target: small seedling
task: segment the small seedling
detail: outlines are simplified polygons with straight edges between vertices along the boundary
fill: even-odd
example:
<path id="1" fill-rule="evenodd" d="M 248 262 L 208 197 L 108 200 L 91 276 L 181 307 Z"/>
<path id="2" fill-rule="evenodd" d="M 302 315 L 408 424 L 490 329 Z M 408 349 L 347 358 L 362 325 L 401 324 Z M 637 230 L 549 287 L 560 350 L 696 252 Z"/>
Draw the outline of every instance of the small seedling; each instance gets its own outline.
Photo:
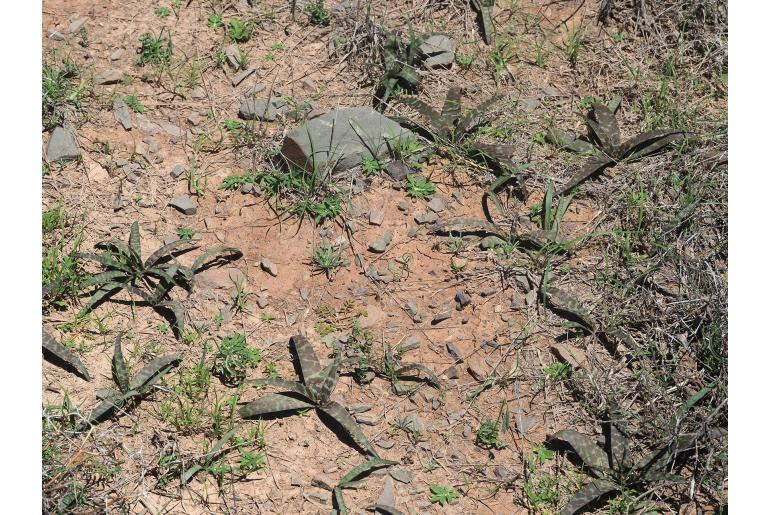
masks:
<path id="1" fill-rule="evenodd" d="M 143 34 L 140 38 L 140 47 L 138 50 L 139 57 L 137 61 L 137 66 L 144 66 L 148 64 L 168 65 L 172 55 L 172 44 L 170 36 L 164 36 L 164 28 L 158 37 L 156 37 L 149 33 Z"/>
<path id="2" fill-rule="evenodd" d="M 249 370 L 258 366 L 261 359 L 261 355 L 260 350 L 246 345 L 245 335 L 241 333 L 235 333 L 221 340 L 217 353 L 214 356 L 214 361 L 212 369 L 213 374 L 219 377 L 223 383 L 232 386 L 237 385 L 243 382 Z"/>
<path id="3" fill-rule="evenodd" d="M 461 54 L 457 53 L 456 56 L 456 60 L 458 64 L 462 70 L 467 71 L 471 69 L 476 60 L 476 55 Z"/>
<path id="4" fill-rule="evenodd" d="M 416 179 L 412 174 L 407 175 L 407 194 L 412 197 L 417 198 L 427 198 L 433 196 L 436 192 L 434 184 L 426 178 L 420 177 Z"/>
<path id="5" fill-rule="evenodd" d="M 329 26 L 331 21 L 331 17 L 329 12 L 324 5 L 324 0 L 313 0 L 307 5 L 306 9 L 309 15 L 309 20 L 311 24 L 319 26 Z"/>
<path id="6" fill-rule="evenodd" d="M 438 503 L 442 506 L 449 504 L 459 497 L 459 495 L 452 486 L 430 485 L 431 496 L 430 499 L 431 503 Z"/>
<path id="7" fill-rule="evenodd" d="M 281 388 L 286 392 L 269 394 L 250 402 L 240 409 L 241 418 L 251 418 L 274 413 L 307 409 L 315 409 L 334 419 L 362 450 L 372 456 L 377 457 L 377 453 L 371 443 L 358 425 L 342 404 L 330 399 L 339 378 L 341 362 L 341 355 L 337 353 L 332 363 L 323 369 L 309 340 L 303 336 L 297 335 L 291 338 L 290 342 L 296 353 L 302 378 L 301 382 L 270 378 L 252 380 L 247 383 L 258 385 L 272 385 Z"/>
<path id="8" fill-rule="evenodd" d="M 558 362 L 543 369 L 543 371 L 549 378 L 553 382 L 557 382 L 567 378 L 569 373 L 569 366 L 564 363 Z"/>
<path id="9" fill-rule="evenodd" d="M 256 181 L 256 177 L 250 172 L 246 172 L 240 175 L 233 175 L 225 177 L 220 185 L 217 189 L 222 189 L 231 191 L 236 190 L 240 188 L 246 184 L 254 184 Z"/>
<path id="10" fill-rule="evenodd" d="M 491 421 L 485 421 L 480 426 L 476 435 L 476 443 L 483 448 L 494 448 L 498 450 L 504 449 L 507 446 L 499 440 L 499 426 L 497 422 Z"/>
<path id="11" fill-rule="evenodd" d="M 146 107 L 140 103 L 136 96 L 130 95 L 132 96 L 128 96 L 122 97 L 126 105 L 131 108 L 134 112 L 139 113 L 146 113 Z"/>
<path id="12" fill-rule="evenodd" d="M 362 157 L 361 168 L 365 175 L 375 175 L 384 169 L 385 165 L 378 159 L 367 154 L 364 154 Z"/>
<path id="13" fill-rule="evenodd" d="M 236 18 L 228 20 L 228 36 L 233 42 L 240 43 L 247 42 L 251 37 L 254 26 L 252 21 L 247 21 L 245 22 Z"/>
<path id="14" fill-rule="evenodd" d="M 170 14 L 170 9 L 167 7 L 159 7 L 155 9 L 155 15 L 160 18 L 164 18 L 169 16 Z"/>
<path id="15" fill-rule="evenodd" d="M 219 28 L 223 26 L 223 20 L 221 14 L 213 13 L 208 16 L 207 20 L 207 24 L 209 28 L 215 29 Z"/>
<path id="16" fill-rule="evenodd" d="M 312 256 L 313 264 L 319 272 L 325 273 L 328 279 L 332 280 L 336 271 L 342 264 L 342 254 L 343 250 L 341 246 L 330 242 L 320 244 L 314 248 Z"/>
<path id="17" fill-rule="evenodd" d="M 177 229 L 176 233 L 179 238 L 183 240 L 191 240 L 192 238 L 196 233 L 195 229 L 182 227 Z"/>

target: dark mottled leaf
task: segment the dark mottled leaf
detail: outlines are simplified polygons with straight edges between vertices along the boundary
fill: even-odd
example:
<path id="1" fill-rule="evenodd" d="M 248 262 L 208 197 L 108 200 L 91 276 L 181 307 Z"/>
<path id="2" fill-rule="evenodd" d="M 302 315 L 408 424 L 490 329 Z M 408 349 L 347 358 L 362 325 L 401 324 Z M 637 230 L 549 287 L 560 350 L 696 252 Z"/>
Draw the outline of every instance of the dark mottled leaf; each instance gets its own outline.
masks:
<path id="1" fill-rule="evenodd" d="M 580 458 L 584 464 L 596 473 L 603 473 L 609 471 L 609 464 L 608 457 L 604 450 L 600 447 L 588 437 L 568 428 L 553 435 L 549 438 L 549 442 L 553 443 L 555 441 L 566 443 L 570 446 Z"/>
<path id="2" fill-rule="evenodd" d="M 247 418 L 256 417 L 273 413 L 296 410 L 301 409 L 314 408 L 315 405 L 307 401 L 295 398 L 281 393 L 269 394 L 250 402 L 242 407 L 239 413 L 242 418 Z"/>
<path id="3" fill-rule="evenodd" d="M 333 490 L 334 502 L 339 515 L 350 515 L 345 504 L 342 489 L 336 486 Z"/>
<path id="4" fill-rule="evenodd" d="M 168 308 L 173 314 L 173 330 L 176 337 L 178 339 L 182 338 L 184 331 L 186 312 L 181 303 L 177 301 L 168 301 L 155 304 L 157 306 Z"/>
<path id="5" fill-rule="evenodd" d="M 557 195 L 561 195 L 569 191 L 592 176 L 615 164 L 614 160 L 610 158 L 601 156 L 595 156 L 587 159 L 587 160 L 581 169 L 571 178 L 569 182 L 560 189 L 557 193 Z"/>
<path id="6" fill-rule="evenodd" d="M 643 480 L 647 482 L 658 482 L 662 481 L 673 482 L 684 482 L 687 480 L 680 475 L 658 470 L 651 470 L 642 475 Z"/>
<path id="7" fill-rule="evenodd" d="M 685 131 L 672 129 L 656 129 L 656 130 L 645 132 L 637 135 L 623 142 L 617 150 L 618 158 L 631 161 L 647 156 L 661 150 L 668 145 L 672 143 L 682 141 L 686 135 Z"/>
<path id="8" fill-rule="evenodd" d="M 427 382 L 432 383 L 436 388 L 441 389 L 441 383 L 437 375 L 433 371 L 421 364 L 412 363 L 404 366 L 396 370 L 395 374 L 398 379 L 405 379 L 413 376 L 409 373 L 413 371 L 421 372 L 427 376 Z"/>
<path id="9" fill-rule="evenodd" d="M 565 507 L 560 511 L 560 515 L 572 515 L 579 512 L 592 503 L 599 500 L 602 497 L 608 494 L 620 490 L 619 486 L 609 481 L 601 480 L 594 480 L 573 496 Z"/>
<path id="10" fill-rule="evenodd" d="M 572 131 L 564 131 L 560 129 L 551 127 L 546 134 L 546 140 L 555 146 L 560 149 L 566 149 L 575 153 L 582 154 L 593 154 L 595 150 L 594 146 L 589 142 L 578 138 L 577 134 Z"/>
<path id="11" fill-rule="evenodd" d="M 487 45 L 491 45 L 494 41 L 495 33 L 495 27 L 493 21 L 493 12 L 494 0 L 472 0 L 473 5 L 479 13 L 481 18 L 482 37 Z"/>
<path id="12" fill-rule="evenodd" d="M 121 395 L 116 393 L 116 395 L 112 397 L 106 398 L 96 407 L 92 411 L 87 419 L 81 424 L 81 428 L 90 424 L 94 424 L 100 422 L 108 417 L 114 410 L 122 407 L 125 402 L 125 398 Z"/>
<path id="13" fill-rule="evenodd" d="M 605 104 L 594 103 L 586 121 L 590 133 L 599 143 L 599 144 L 607 153 L 612 154 L 614 150 L 620 143 L 620 133 L 617 121 L 614 114 Z"/>
<path id="14" fill-rule="evenodd" d="M 462 90 L 458 87 L 454 86 L 449 88 L 448 92 L 443 105 L 440 117 L 440 129 L 442 137 L 446 138 L 450 138 L 454 131 L 455 123 L 459 120 L 461 107 L 461 102 Z"/>
<path id="15" fill-rule="evenodd" d="M 96 245 L 97 248 L 110 249 L 122 254 L 126 257 L 135 268 L 141 268 L 142 264 L 140 255 L 126 243 L 116 240 L 113 241 L 101 242 Z"/>
<path id="16" fill-rule="evenodd" d="M 355 467 L 348 472 L 339 480 L 338 487 L 340 488 L 344 488 L 349 484 L 357 479 L 364 474 L 375 469 L 396 464 L 399 462 L 384 459 L 377 457 L 375 457 Z"/>
<path id="17" fill-rule="evenodd" d="M 318 375 L 308 378 L 305 382 L 308 388 L 315 397 L 316 401 L 323 404 L 328 400 L 338 381 L 339 377 L 339 368 L 341 364 L 341 354 L 337 353 L 332 363 L 323 369 Z"/>
<path id="18" fill-rule="evenodd" d="M 620 106 L 620 105 L 622 98 L 620 95 L 614 95 L 610 101 L 607 105 L 607 106 L 612 113 L 618 112 L 617 111 Z"/>
<path id="19" fill-rule="evenodd" d="M 101 286 L 109 282 L 116 282 L 118 283 L 126 281 L 130 278 L 127 273 L 121 270 L 112 270 L 93 275 L 81 283 L 81 288 L 84 289 L 96 285 Z"/>
<path id="20" fill-rule="evenodd" d="M 311 392 L 303 384 L 293 381 L 276 378 L 257 378 L 259 379 L 247 380 L 246 384 L 265 385 L 276 386 L 297 394 L 301 395 L 307 398 L 311 398 Z"/>
<path id="21" fill-rule="evenodd" d="M 608 457 L 610 461 L 610 468 L 617 471 L 626 470 L 631 464 L 632 458 L 626 437 L 613 423 L 609 423 L 609 437 L 607 442 L 609 449 Z"/>
<path id="22" fill-rule="evenodd" d="M 130 229 L 129 242 L 129 246 L 136 256 L 141 256 L 141 244 L 139 228 L 138 222 L 134 221 Z"/>
<path id="23" fill-rule="evenodd" d="M 178 239 L 159 248 L 148 257 L 144 264 L 145 268 L 150 268 L 163 259 L 174 254 L 177 249 L 183 250 L 186 252 L 199 247 L 190 240 L 186 239 Z M 179 249 L 182 247 L 187 247 L 189 248 Z"/>
<path id="24" fill-rule="evenodd" d="M 687 413 L 688 412 L 716 387 L 716 383 L 711 383 L 689 397 L 683 405 L 679 407 L 675 415 L 675 425 L 678 425 Z"/>
<path id="25" fill-rule="evenodd" d="M 471 218 L 460 218 L 443 222 L 439 222 L 433 226 L 429 231 L 434 234 L 451 235 L 484 234 L 487 235 L 494 235 L 506 240 L 511 236 L 508 233 L 496 225 L 483 220 Z"/>
<path id="26" fill-rule="evenodd" d="M 131 273 L 130 268 L 126 265 L 120 262 L 115 259 L 110 255 L 108 256 L 90 253 L 79 253 L 76 255 L 78 259 L 86 259 L 94 261 L 99 263 L 108 268 L 120 270 L 126 273 Z"/>
<path id="27" fill-rule="evenodd" d="M 114 351 L 112 363 L 112 370 L 113 378 L 120 391 L 124 393 L 129 389 L 129 378 L 128 371 L 122 351 L 121 343 L 123 332 L 119 332 L 117 336 L 114 345 Z"/>
<path id="28" fill-rule="evenodd" d="M 373 446 L 357 423 L 343 406 L 336 402 L 332 402 L 322 407 L 318 408 L 332 418 L 350 435 L 356 444 L 373 456 L 378 456 Z"/>
<path id="29" fill-rule="evenodd" d="M 442 119 L 441 115 L 425 102 L 416 97 L 410 96 L 402 96 L 397 100 L 401 103 L 415 110 L 428 122 L 430 131 L 438 135 L 442 135 Z"/>
<path id="30" fill-rule="evenodd" d="M 79 316 L 83 316 L 92 310 L 95 305 L 107 299 L 119 291 L 127 286 L 126 284 L 110 282 L 103 285 L 96 291 L 80 311 Z"/>
<path id="31" fill-rule="evenodd" d="M 296 335 L 291 337 L 290 342 L 293 346 L 297 355 L 299 362 L 303 380 L 306 381 L 311 377 L 321 372 L 321 366 L 317 356 L 309 340 L 304 335 Z"/>
<path id="32" fill-rule="evenodd" d="M 191 268 L 194 273 L 197 273 L 211 256 L 217 255 L 217 260 L 221 260 L 228 261 L 237 259 L 242 256 L 242 252 L 238 249 L 225 246 L 219 246 L 206 251 L 197 258 L 195 260 Z"/>
<path id="33" fill-rule="evenodd" d="M 85 366 L 79 358 L 53 338 L 45 329 L 42 329 L 42 348 L 51 354 L 56 358 L 68 366 L 85 380 L 90 381 L 90 376 Z"/>
<path id="34" fill-rule="evenodd" d="M 143 392 L 160 380 L 171 367 L 181 361 L 181 356 L 175 354 L 171 354 L 154 358 L 153 360 L 140 370 L 138 374 L 132 379 L 129 386 L 131 390 Z"/>

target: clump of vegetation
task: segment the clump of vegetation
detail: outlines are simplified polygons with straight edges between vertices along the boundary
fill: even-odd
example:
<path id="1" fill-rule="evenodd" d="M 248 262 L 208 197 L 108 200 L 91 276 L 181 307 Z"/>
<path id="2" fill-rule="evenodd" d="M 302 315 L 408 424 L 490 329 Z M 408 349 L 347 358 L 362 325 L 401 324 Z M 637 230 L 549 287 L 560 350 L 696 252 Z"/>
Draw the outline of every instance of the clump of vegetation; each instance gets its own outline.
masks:
<path id="1" fill-rule="evenodd" d="M 330 26 L 331 18 L 329 11 L 325 6 L 324 0 L 314 0 L 307 4 L 306 9 L 308 13 L 310 23 L 319 26 Z"/>
<path id="2" fill-rule="evenodd" d="M 245 43 L 251 38 L 254 27 L 254 23 L 252 20 L 244 21 L 236 18 L 228 19 L 228 24 L 227 33 L 230 40 L 236 43 Z"/>
<path id="3" fill-rule="evenodd" d="M 131 108 L 134 112 L 139 113 L 146 113 L 146 107 L 140 102 L 136 96 L 131 95 L 123 97 L 123 99 L 126 105 Z"/>
<path id="4" fill-rule="evenodd" d="M 278 169 L 260 172 L 255 176 L 258 183 L 275 203 L 275 210 L 280 215 L 287 214 L 297 216 L 302 220 L 307 216 L 312 217 L 318 225 L 328 220 L 337 217 L 342 211 L 341 201 L 336 187 L 328 180 L 323 178 L 319 172 L 309 173 L 293 167 L 284 170 Z"/>
<path id="5" fill-rule="evenodd" d="M 658 129 L 638 134 L 622 142 L 618 124 L 613 109 L 604 104 L 594 103 L 586 118 L 588 132 L 586 137 L 580 137 L 574 133 L 551 128 L 548 134 L 549 141 L 558 147 L 583 155 L 591 156 L 577 173 L 556 193 L 560 195 L 569 191 L 590 177 L 620 162 L 631 162 L 661 151 L 667 146 L 684 140 L 687 132 L 677 129 Z M 618 101 L 615 110 L 620 105 Z"/>
<path id="6" fill-rule="evenodd" d="M 286 392 L 269 394 L 247 404 L 240 409 L 241 418 L 251 418 L 274 413 L 304 409 L 315 409 L 334 419 L 345 431 L 359 447 L 374 457 L 378 456 L 376 451 L 358 424 L 347 411 L 343 405 L 330 399 L 340 375 L 341 355 L 337 353 L 332 363 L 322 369 L 317 356 L 309 340 L 305 336 L 297 335 L 291 338 L 290 342 L 297 356 L 301 375 L 301 382 L 272 378 L 265 378 L 248 381 L 250 384 L 277 386 Z"/>
<path id="7" fill-rule="evenodd" d="M 151 64 L 164 66 L 169 64 L 172 54 L 172 43 L 170 35 L 164 35 L 165 27 L 156 38 L 152 33 L 144 33 L 140 38 L 140 46 L 137 52 L 140 55 L 137 61 L 137 65 L 142 67 Z"/>
<path id="8" fill-rule="evenodd" d="M 134 222 L 131 227 L 128 244 L 118 241 L 108 241 L 97 244 L 97 248 L 102 250 L 102 254 L 82 253 L 78 257 L 103 265 L 105 271 L 92 276 L 83 282 L 82 288 L 98 287 L 81 311 L 81 317 L 92 310 L 96 305 L 109 299 L 122 290 L 139 297 L 154 308 L 170 310 L 173 316 L 175 333 L 179 339 L 183 333 L 185 313 L 184 309 L 179 302 L 171 299 L 168 294 L 174 286 L 179 285 L 189 288 L 190 282 L 196 273 L 215 264 L 218 260 L 230 260 L 239 258 L 242 254 L 238 249 L 222 246 L 215 247 L 198 256 L 190 267 L 182 265 L 176 259 L 179 255 L 197 248 L 189 239 L 178 239 L 158 249 L 143 261 L 138 222 Z"/>
<path id="9" fill-rule="evenodd" d="M 120 409 L 126 410 L 140 402 L 165 375 L 175 365 L 181 360 L 181 356 L 173 354 L 157 357 L 140 370 L 131 380 L 129 376 L 128 368 L 125 362 L 121 346 L 121 340 L 124 333 L 119 333 L 115 341 L 112 363 L 112 373 L 117 389 L 109 389 L 100 393 L 99 397 L 104 401 L 94 409 L 80 427 L 85 427 L 89 424 L 95 424 L 103 420 L 115 410 Z"/>
<path id="10" fill-rule="evenodd" d="M 242 333 L 235 333 L 221 340 L 218 350 L 214 356 L 212 371 L 217 376 L 227 385 L 236 385 L 242 383 L 245 379 L 248 371 L 258 366 L 261 360 L 261 354 L 259 349 L 251 347 L 246 343 L 246 336 Z"/>
<path id="11" fill-rule="evenodd" d="M 50 130 L 57 126 L 62 125 L 69 110 L 77 106 L 84 89 L 85 83 L 75 87 L 75 80 L 81 75 L 78 67 L 71 59 L 63 58 L 58 64 L 53 56 L 49 59 L 44 59 L 42 69 L 42 120 L 44 129 Z"/>
<path id="12" fill-rule="evenodd" d="M 336 271 L 343 264 L 342 251 L 342 246 L 329 242 L 325 242 L 314 247 L 312 255 L 313 264 L 319 272 L 326 274 L 328 279 L 332 280 Z"/>
<path id="13" fill-rule="evenodd" d="M 431 495 L 430 499 L 431 503 L 438 503 L 442 506 L 450 504 L 459 497 L 459 495 L 452 486 L 434 485 L 430 486 Z"/>
<path id="14" fill-rule="evenodd" d="M 406 190 L 408 195 L 414 198 L 421 198 L 423 199 L 431 197 L 436 193 L 435 185 L 428 179 L 421 176 L 416 178 L 411 174 L 406 177 L 407 181 Z"/>
<path id="15" fill-rule="evenodd" d="M 385 44 L 383 56 L 384 60 L 384 70 L 375 93 L 375 106 L 384 109 L 390 97 L 397 93 L 399 87 L 409 90 L 415 89 L 421 81 L 421 77 L 416 68 L 419 46 L 429 35 L 417 36 L 409 25 L 409 40 L 405 43 L 398 32 L 391 32 L 387 37 Z"/>

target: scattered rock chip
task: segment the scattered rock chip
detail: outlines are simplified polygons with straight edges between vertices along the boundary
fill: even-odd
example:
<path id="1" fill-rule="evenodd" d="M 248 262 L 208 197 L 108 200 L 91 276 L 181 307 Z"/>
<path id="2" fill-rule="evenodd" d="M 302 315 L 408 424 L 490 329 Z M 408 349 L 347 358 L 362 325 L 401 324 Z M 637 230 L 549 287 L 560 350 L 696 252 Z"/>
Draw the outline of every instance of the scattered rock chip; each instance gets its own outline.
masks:
<path id="1" fill-rule="evenodd" d="M 435 314 L 431 322 L 432 325 L 435 325 L 452 317 L 452 310 L 446 308 L 441 311 Z"/>
<path id="2" fill-rule="evenodd" d="M 117 120 L 126 131 L 130 131 L 132 129 L 131 110 L 121 97 L 117 97 L 114 102 L 113 107 L 115 119 Z"/>
<path id="3" fill-rule="evenodd" d="M 393 161 L 389 162 L 386 166 L 386 171 L 391 178 L 396 181 L 400 181 L 405 180 L 407 175 L 416 174 L 417 172 L 415 169 L 409 166 L 405 162 L 398 160 L 400 161 Z"/>
<path id="4" fill-rule="evenodd" d="M 384 252 L 391 241 L 393 237 L 392 231 L 386 231 L 380 235 L 377 239 L 369 244 L 369 250 L 373 252 L 380 253 Z"/>
<path id="5" fill-rule="evenodd" d="M 269 305 L 270 303 L 269 297 L 265 294 L 261 294 L 256 297 L 256 302 L 259 308 L 263 309 Z"/>
<path id="6" fill-rule="evenodd" d="M 207 96 L 205 89 L 199 86 L 195 88 L 190 92 L 191 98 L 198 100 L 205 99 Z"/>
<path id="7" fill-rule="evenodd" d="M 261 83 L 257 83 L 246 91 L 245 93 L 244 91 L 244 97 L 252 97 L 258 94 L 264 90 L 265 86 Z"/>
<path id="8" fill-rule="evenodd" d="M 307 301 L 309 299 L 310 293 L 310 289 L 306 287 L 300 287 L 299 292 L 300 296 L 303 301 Z"/>
<path id="9" fill-rule="evenodd" d="M 329 490 L 329 491 L 333 489 L 334 481 L 322 474 L 317 474 L 312 477 L 311 481 L 311 485 L 325 490 Z"/>
<path id="10" fill-rule="evenodd" d="M 466 292 L 462 290 L 457 290 L 455 297 L 455 301 L 457 302 L 458 310 L 463 309 L 471 303 L 471 298 Z"/>
<path id="11" fill-rule="evenodd" d="M 124 54 L 125 53 L 125 49 L 123 48 L 119 48 L 115 50 L 110 54 L 110 60 L 112 61 L 116 61 L 120 59 Z"/>
<path id="12" fill-rule="evenodd" d="M 331 498 L 331 494 L 325 491 L 315 491 L 310 493 L 306 494 L 306 498 L 311 501 L 324 504 L 328 502 Z"/>
<path id="13" fill-rule="evenodd" d="M 94 79 L 95 84 L 100 85 L 105 85 L 114 84 L 120 82 L 122 78 L 122 71 L 115 69 L 111 69 L 109 70 L 103 71 L 96 75 Z"/>
<path id="14" fill-rule="evenodd" d="M 302 486 L 302 483 L 300 475 L 295 472 L 291 474 L 291 486 L 297 487 Z"/>
<path id="15" fill-rule="evenodd" d="M 486 373 L 479 363 L 472 363 L 469 364 L 467 369 L 469 374 L 476 380 L 482 383 L 486 378 Z"/>
<path id="16" fill-rule="evenodd" d="M 277 277 L 278 273 L 278 267 L 272 261 L 267 258 L 262 258 L 260 265 L 263 270 L 273 276 L 273 277 Z"/>
<path id="17" fill-rule="evenodd" d="M 448 36 L 440 34 L 434 34 L 426 39 L 423 43 L 419 45 L 419 50 L 424 59 L 424 63 L 427 68 L 431 68 L 450 67 L 454 61 L 455 57 L 455 43 L 453 39 Z"/>
<path id="18" fill-rule="evenodd" d="M 56 127 L 51 134 L 47 147 L 46 152 L 47 159 L 52 162 L 61 162 L 73 160 L 79 158 L 81 153 L 74 135 L 68 130 L 62 127 Z"/>
<path id="19" fill-rule="evenodd" d="M 397 481 L 402 482 L 400 483 L 408 484 L 412 482 L 412 473 L 407 469 L 402 468 L 398 468 L 392 467 L 389 471 L 390 476 Z"/>
<path id="20" fill-rule="evenodd" d="M 232 84 L 234 87 L 237 86 L 256 71 L 256 67 L 251 67 L 241 72 L 234 76 L 232 80 Z"/>
<path id="21" fill-rule="evenodd" d="M 392 478 L 389 476 L 385 478 L 383 489 L 377 501 L 377 504 L 388 506 L 393 506 L 396 504 L 394 483 Z"/>
<path id="22" fill-rule="evenodd" d="M 439 217 L 435 212 L 431 211 L 420 215 L 415 216 L 415 221 L 419 224 L 427 224 L 434 223 L 438 221 Z"/>
<path id="23" fill-rule="evenodd" d="M 537 421 L 535 417 L 525 415 L 517 416 L 516 423 L 516 429 L 519 434 L 523 436 L 531 429 L 536 425 Z"/>
<path id="24" fill-rule="evenodd" d="M 451 357 L 457 362 L 462 362 L 464 358 L 463 357 L 462 353 L 458 347 L 454 343 L 450 342 L 446 344 L 447 350 Z"/>
<path id="25" fill-rule="evenodd" d="M 358 413 L 354 415 L 357 422 L 364 425 L 375 426 L 379 423 L 380 417 L 374 414 L 362 413 Z"/>
<path id="26" fill-rule="evenodd" d="M 169 202 L 169 206 L 173 207 L 181 212 L 186 215 L 193 215 L 197 213 L 197 206 L 188 194 L 184 194 L 173 199 Z"/>
<path id="27" fill-rule="evenodd" d="M 450 366 L 445 370 L 444 374 L 447 378 L 448 379 L 457 379 L 459 378 L 459 374 L 455 366 Z"/>
<path id="28" fill-rule="evenodd" d="M 441 197 L 437 196 L 431 199 L 427 204 L 428 208 L 436 213 L 442 212 L 445 208 L 445 202 Z"/>
<path id="29" fill-rule="evenodd" d="M 420 342 L 416 336 L 411 335 L 402 342 L 400 346 L 402 352 L 407 352 L 413 350 L 419 349 L 420 345 Z"/>
<path id="30" fill-rule="evenodd" d="M 551 351 L 561 360 L 567 363 L 573 367 L 573 369 L 579 369 L 590 370 L 590 363 L 585 352 L 577 347 L 564 343 L 557 343 L 552 345 L 551 346 Z"/>
<path id="31" fill-rule="evenodd" d="M 349 404 L 347 407 L 347 411 L 352 414 L 358 414 L 366 412 L 371 410 L 372 406 L 370 404 L 362 403 L 356 403 L 354 404 Z"/>
<path id="32" fill-rule="evenodd" d="M 489 297 L 495 294 L 496 293 L 496 289 L 489 287 L 488 287 L 481 290 L 480 295 L 483 297 Z"/>
<path id="33" fill-rule="evenodd" d="M 48 36 L 51 39 L 57 41 L 61 41 L 65 40 L 65 36 L 59 31 L 53 29 L 49 31 Z"/>
<path id="34" fill-rule="evenodd" d="M 73 34 L 78 32 L 84 25 L 86 20 L 83 18 L 79 18 L 71 22 L 68 29 L 69 33 Z"/>
<path id="35" fill-rule="evenodd" d="M 184 173 L 184 168 L 182 164 L 176 164 L 172 169 L 169 175 L 173 178 L 177 178 L 182 175 L 183 171 Z"/>
<path id="36" fill-rule="evenodd" d="M 226 47 L 224 51 L 227 62 L 229 66 L 235 70 L 238 70 L 240 67 L 239 58 L 240 60 L 240 53 L 237 47 L 231 44 Z"/>
<path id="37" fill-rule="evenodd" d="M 271 97 L 268 99 L 242 98 L 239 111 L 239 117 L 245 120 L 250 120 L 257 119 L 265 121 L 272 121 L 276 120 L 278 116 L 289 110 L 284 100 L 279 97 Z"/>
<path id="38" fill-rule="evenodd" d="M 385 214 L 383 207 L 377 207 L 371 209 L 369 216 L 369 224 L 379 226 L 383 223 Z"/>
<path id="39" fill-rule="evenodd" d="M 376 442 L 378 446 L 384 449 L 389 449 L 393 447 L 395 443 L 391 440 L 385 439 L 381 439 Z"/>

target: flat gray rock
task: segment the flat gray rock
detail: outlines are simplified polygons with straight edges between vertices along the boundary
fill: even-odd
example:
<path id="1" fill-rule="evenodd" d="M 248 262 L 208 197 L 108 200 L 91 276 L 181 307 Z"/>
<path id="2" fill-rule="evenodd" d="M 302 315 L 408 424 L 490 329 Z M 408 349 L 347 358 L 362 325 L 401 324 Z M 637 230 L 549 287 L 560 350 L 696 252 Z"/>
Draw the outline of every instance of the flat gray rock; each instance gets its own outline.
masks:
<path id="1" fill-rule="evenodd" d="M 114 102 L 113 107 L 115 118 L 127 132 L 132 129 L 131 110 L 121 97 L 117 97 Z"/>
<path id="2" fill-rule="evenodd" d="M 256 68 L 250 66 L 250 68 L 239 73 L 233 77 L 232 82 L 232 86 L 237 86 L 256 71 Z"/>
<path id="3" fill-rule="evenodd" d="M 258 94 L 264 90 L 265 88 L 264 84 L 260 83 L 258 83 L 253 86 L 244 92 L 244 96 L 247 97 L 256 96 L 254 95 Z"/>
<path id="4" fill-rule="evenodd" d="M 505 241 L 497 236 L 491 235 L 483 238 L 480 243 L 481 248 L 485 250 L 499 246 L 505 244 Z"/>
<path id="5" fill-rule="evenodd" d="M 418 215 L 413 219 L 419 224 L 428 224 L 437 222 L 439 218 L 437 214 L 432 211 L 428 212 L 420 215 Z"/>
<path id="6" fill-rule="evenodd" d="M 81 19 L 76 19 L 70 23 L 69 27 L 68 29 L 71 34 L 73 34 L 79 31 L 84 25 L 86 20 L 83 18 L 79 18 Z"/>
<path id="7" fill-rule="evenodd" d="M 391 178 L 396 181 L 401 181 L 405 179 L 407 175 L 416 174 L 418 171 L 411 167 L 402 161 L 390 161 L 386 166 L 386 171 Z"/>
<path id="8" fill-rule="evenodd" d="M 463 362 L 463 357 L 462 353 L 458 347 L 454 343 L 450 342 L 446 344 L 447 350 L 452 358 L 457 362 Z"/>
<path id="9" fill-rule="evenodd" d="M 50 30 L 48 34 L 48 37 L 53 40 L 57 41 L 61 41 L 65 40 L 65 36 L 59 31 L 55 30 Z"/>
<path id="10" fill-rule="evenodd" d="M 171 200 L 168 204 L 181 212 L 186 215 L 192 215 L 196 214 L 197 210 L 197 206 L 187 193 Z"/>
<path id="11" fill-rule="evenodd" d="M 427 38 L 418 48 L 423 57 L 425 66 L 429 68 L 451 67 L 455 57 L 455 42 L 451 37 L 439 34 L 435 34 Z"/>
<path id="12" fill-rule="evenodd" d="M 228 65 L 235 70 L 239 69 L 240 65 L 239 60 L 240 54 L 238 48 L 234 45 L 230 44 L 225 49 L 225 55 Z"/>
<path id="13" fill-rule="evenodd" d="M 385 478 L 383 489 L 376 503 L 380 505 L 391 506 L 395 506 L 396 502 L 395 495 L 395 489 L 393 479 L 389 476 Z"/>
<path id="14" fill-rule="evenodd" d="M 371 209 L 369 216 L 369 223 L 372 225 L 381 226 L 384 220 L 385 214 L 383 207 L 377 207 Z"/>
<path id="15" fill-rule="evenodd" d="M 81 154 L 76 140 L 73 134 L 68 130 L 61 127 L 56 127 L 53 131 L 49 140 L 46 151 L 47 159 L 52 162 L 61 162 L 73 160 L 79 158 Z"/>
<path id="16" fill-rule="evenodd" d="M 384 252 L 391 241 L 393 237 L 393 233 L 390 231 L 386 231 L 377 238 L 376 240 L 369 244 L 369 251 L 380 253 Z"/>
<path id="17" fill-rule="evenodd" d="M 410 138 L 414 138 L 414 134 L 370 107 L 355 107 L 337 109 L 312 119 L 287 135 L 282 146 L 282 155 L 290 163 L 310 171 L 323 168 L 331 164 L 334 170 L 347 170 L 359 165 L 364 155 L 376 158 L 384 156 L 388 151 L 388 144 L 404 143 Z"/>
<path id="18" fill-rule="evenodd" d="M 110 54 L 110 60 L 112 61 L 116 61 L 120 59 L 124 54 L 125 53 L 125 49 L 123 48 L 119 48 L 115 50 Z"/>
<path id="19" fill-rule="evenodd" d="M 118 83 L 122 80 L 122 71 L 115 69 L 109 69 L 101 72 L 95 76 L 94 80 L 96 85 L 106 85 Z"/>
<path id="20" fill-rule="evenodd" d="M 278 273 L 278 267 L 272 261 L 267 258 L 262 258 L 260 265 L 263 270 L 273 276 L 273 277 L 277 277 Z"/>
<path id="21" fill-rule="evenodd" d="M 184 170 L 184 168 L 182 164 L 178 164 L 173 167 L 173 168 L 170 173 L 171 178 L 177 178 L 183 174 Z"/>
<path id="22" fill-rule="evenodd" d="M 239 118 L 246 120 L 252 120 L 257 119 L 265 121 L 274 121 L 278 116 L 288 111 L 288 107 L 284 101 L 279 97 L 272 97 L 269 99 L 257 99 L 249 97 L 244 97 L 241 101 L 239 112 Z"/>

